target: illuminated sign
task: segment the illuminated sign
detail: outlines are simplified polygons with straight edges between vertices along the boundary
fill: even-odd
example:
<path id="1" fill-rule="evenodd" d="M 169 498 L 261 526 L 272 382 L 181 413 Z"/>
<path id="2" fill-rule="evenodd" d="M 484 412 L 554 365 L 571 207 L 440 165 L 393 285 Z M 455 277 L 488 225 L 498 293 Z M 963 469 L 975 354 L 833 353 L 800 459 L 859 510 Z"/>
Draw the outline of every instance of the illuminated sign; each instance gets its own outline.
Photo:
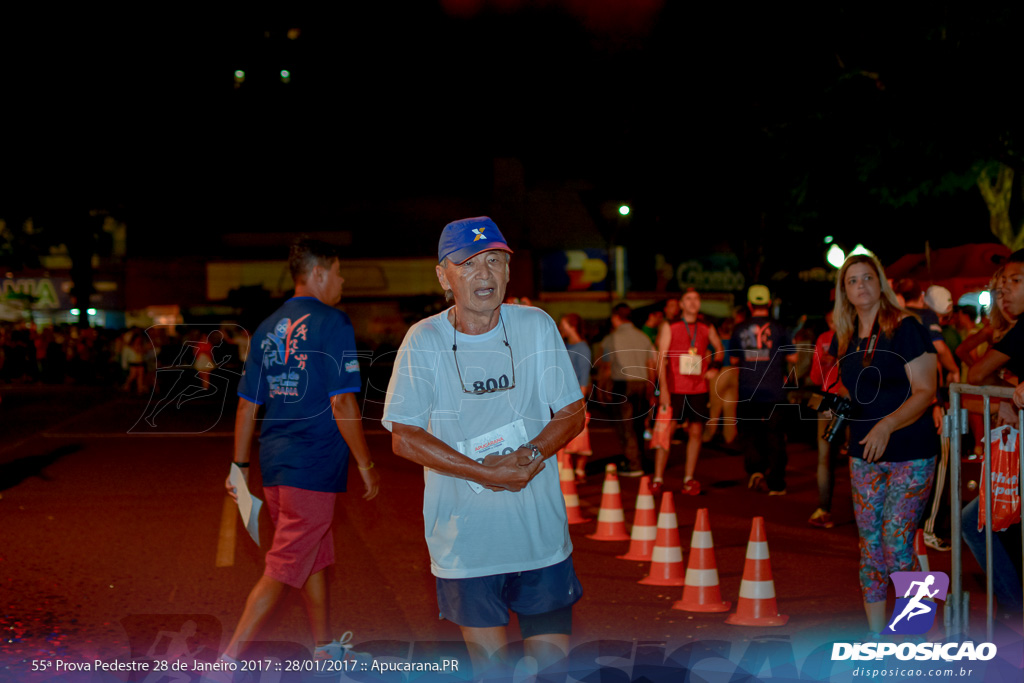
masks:
<path id="1" fill-rule="evenodd" d="M 50 310 L 63 308 L 58 293 L 58 289 L 51 278 L 12 278 L 3 280 L 3 286 L 2 290 L 4 299 L 12 300 L 21 299 L 31 301 L 31 308 Z"/>

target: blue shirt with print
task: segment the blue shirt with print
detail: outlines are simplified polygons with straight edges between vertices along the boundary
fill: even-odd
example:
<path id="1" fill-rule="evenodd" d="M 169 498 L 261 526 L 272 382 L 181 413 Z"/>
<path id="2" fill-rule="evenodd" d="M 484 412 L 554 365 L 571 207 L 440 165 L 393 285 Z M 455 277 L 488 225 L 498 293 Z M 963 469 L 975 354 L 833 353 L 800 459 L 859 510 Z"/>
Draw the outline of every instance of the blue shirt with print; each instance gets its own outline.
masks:
<path id="1" fill-rule="evenodd" d="M 732 338 L 732 347 L 739 358 L 738 394 L 741 401 L 785 403 L 787 394 L 787 366 L 786 355 L 795 352 L 783 327 L 767 317 L 757 316 L 735 328 Z"/>
<path id="2" fill-rule="evenodd" d="M 260 420 L 260 464 L 264 486 L 284 485 L 319 492 L 341 492 L 346 490 L 349 449 L 333 420 L 330 398 L 338 394 L 360 391 L 360 376 L 353 328 L 346 314 L 311 297 L 295 297 L 287 301 L 258 327 L 251 341 L 250 350 L 238 391 L 239 397 L 266 407 Z"/>

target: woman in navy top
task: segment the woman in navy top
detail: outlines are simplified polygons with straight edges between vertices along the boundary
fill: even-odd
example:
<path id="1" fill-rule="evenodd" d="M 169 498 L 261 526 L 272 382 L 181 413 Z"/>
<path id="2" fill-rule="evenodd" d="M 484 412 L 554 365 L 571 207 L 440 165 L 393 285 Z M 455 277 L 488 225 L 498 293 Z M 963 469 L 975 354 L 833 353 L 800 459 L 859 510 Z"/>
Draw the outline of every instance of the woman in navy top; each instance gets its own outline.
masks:
<path id="1" fill-rule="evenodd" d="M 860 583 L 870 631 L 879 633 L 886 628 L 886 594 L 890 572 L 920 570 L 912 542 L 931 490 L 938 444 L 935 425 L 929 409 L 935 397 L 937 372 L 935 351 L 924 328 L 915 318 L 900 308 L 875 256 L 857 255 L 846 260 L 838 276 L 834 312 L 835 336 L 829 353 L 838 358 L 842 382 L 855 408 L 850 423 L 850 469 L 854 508 L 860 539 Z"/>

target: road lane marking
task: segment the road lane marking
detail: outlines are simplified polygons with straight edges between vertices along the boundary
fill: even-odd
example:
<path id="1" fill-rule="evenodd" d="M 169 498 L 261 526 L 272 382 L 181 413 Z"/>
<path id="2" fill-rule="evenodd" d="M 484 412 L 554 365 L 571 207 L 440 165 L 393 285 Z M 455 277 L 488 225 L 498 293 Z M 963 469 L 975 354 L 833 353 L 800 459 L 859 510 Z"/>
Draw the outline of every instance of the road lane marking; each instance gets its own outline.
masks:
<path id="1" fill-rule="evenodd" d="M 222 511 L 218 544 L 215 563 L 215 567 L 229 567 L 234 565 L 235 558 L 236 532 L 237 525 L 235 519 L 237 504 L 229 497 L 225 495 Z"/>

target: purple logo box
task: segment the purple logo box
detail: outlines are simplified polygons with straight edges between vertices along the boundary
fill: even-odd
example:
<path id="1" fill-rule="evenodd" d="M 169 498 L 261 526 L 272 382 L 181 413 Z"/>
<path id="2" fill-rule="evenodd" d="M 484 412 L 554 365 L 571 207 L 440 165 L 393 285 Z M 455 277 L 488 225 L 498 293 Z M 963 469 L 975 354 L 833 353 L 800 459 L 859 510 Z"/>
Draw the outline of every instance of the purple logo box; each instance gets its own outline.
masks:
<path id="1" fill-rule="evenodd" d="M 908 635 L 923 634 L 930 630 L 933 624 L 937 610 L 936 600 L 946 600 L 949 583 L 948 575 L 942 572 L 895 572 L 890 575 L 896 592 L 896 603 L 888 624 L 883 632 Z"/>

